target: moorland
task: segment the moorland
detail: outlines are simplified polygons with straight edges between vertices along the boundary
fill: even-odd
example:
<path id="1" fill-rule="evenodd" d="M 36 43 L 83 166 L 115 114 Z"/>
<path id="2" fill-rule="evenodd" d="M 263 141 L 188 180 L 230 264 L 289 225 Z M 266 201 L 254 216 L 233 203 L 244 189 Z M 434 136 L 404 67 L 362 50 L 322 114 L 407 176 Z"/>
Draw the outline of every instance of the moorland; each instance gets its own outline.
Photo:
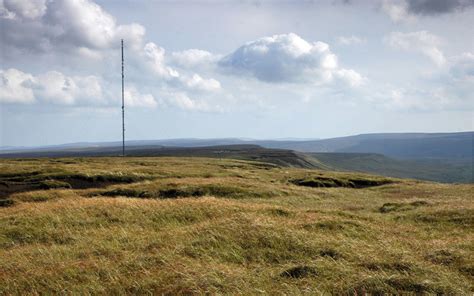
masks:
<path id="1" fill-rule="evenodd" d="M 328 170 L 289 167 L 256 161 L 199 157 L 69 157 L 65 158 L 17 158 L 0 160 L 0 294 L 218 294 L 334 294 L 351 295 L 396 293 L 468 295 L 474 293 L 474 184 L 447 184 Z"/>

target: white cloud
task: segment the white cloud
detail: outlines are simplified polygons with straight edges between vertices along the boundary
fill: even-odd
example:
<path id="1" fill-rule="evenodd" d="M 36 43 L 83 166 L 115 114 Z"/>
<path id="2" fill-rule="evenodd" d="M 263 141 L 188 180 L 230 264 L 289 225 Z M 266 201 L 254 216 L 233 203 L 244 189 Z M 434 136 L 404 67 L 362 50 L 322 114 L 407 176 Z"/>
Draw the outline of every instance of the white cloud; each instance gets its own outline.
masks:
<path id="1" fill-rule="evenodd" d="M 392 32 L 385 40 L 391 47 L 402 50 L 421 53 L 431 59 L 436 65 L 441 66 L 446 63 L 446 59 L 442 51 L 437 47 L 441 44 L 440 38 L 426 31 L 418 31 L 416 32 L 411 32 L 407 33 L 399 32 Z"/>
<path id="2" fill-rule="evenodd" d="M 55 71 L 50 71 L 45 73 L 38 76 L 36 80 L 37 82 L 35 85 L 35 94 L 40 97 L 45 101 L 48 101 L 59 104 L 70 105 L 75 104 L 76 96 L 79 90 L 74 80 L 70 77 L 68 77 L 59 72 Z"/>
<path id="3" fill-rule="evenodd" d="M 159 78 L 166 82 L 168 86 L 180 89 L 186 89 L 196 91 L 214 92 L 220 90 L 221 86 L 220 82 L 213 78 L 205 79 L 196 73 L 190 74 L 182 74 L 167 64 L 166 50 L 152 42 L 148 42 L 144 47 L 145 65 L 147 67 Z M 192 60 L 192 61 L 197 62 L 196 54 Z M 190 59 L 190 55 L 186 55 L 186 59 Z M 191 67 L 191 62 L 186 65 Z M 184 58 L 183 54 L 180 58 Z"/>
<path id="4" fill-rule="evenodd" d="M 57 71 L 49 71 L 35 76 L 16 69 L 0 70 L 0 104 L 20 104 L 35 103 L 50 104 L 74 107 L 89 106 L 102 107 L 119 106 L 120 95 L 118 86 L 108 84 L 96 76 L 69 76 Z M 135 84 L 131 83 L 127 85 L 124 91 L 125 104 L 130 107 L 155 108 L 160 105 L 171 106 L 190 111 L 203 111 L 207 112 L 222 111 L 216 103 L 211 103 L 213 98 L 206 95 L 220 89 L 220 83 L 213 79 L 204 79 L 196 74 L 189 78 L 182 77 L 176 81 L 183 84 L 183 87 L 193 91 L 204 91 L 195 93 L 194 95 L 200 94 L 200 99 L 192 99 L 189 94 L 179 88 L 174 89 L 158 88 L 154 90 L 164 98 L 157 100 L 151 92 L 147 93 L 140 92 Z M 110 89 L 117 89 L 117 93 L 112 93 Z"/>
<path id="5" fill-rule="evenodd" d="M 10 19 L 20 18 L 29 19 L 35 19 L 40 17 L 44 15 L 46 11 L 46 0 L 0 0 L 0 10 L 3 16 Z"/>
<path id="6" fill-rule="evenodd" d="M 189 89 L 191 89 L 205 91 L 211 92 L 216 91 L 221 89 L 221 85 L 220 82 L 214 79 L 203 79 L 200 75 L 196 74 L 195 74 L 190 78 L 184 79 L 183 81 Z"/>
<path id="7" fill-rule="evenodd" d="M 32 103 L 50 104 L 68 106 L 88 106 L 105 107 L 114 104 L 118 96 L 111 94 L 110 91 L 105 91 L 103 86 L 104 82 L 101 78 L 92 75 L 86 76 L 69 76 L 57 71 L 49 71 L 35 76 L 13 68 L 4 71 L 0 69 L 0 102 L 17 104 Z M 148 97 L 138 94 L 136 99 L 132 96 L 132 106 L 148 107 L 152 105 Z"/>
<path id="8" fill-rule="evenodd" d="M 31 103 L 40 101 L 54 104 L 65 105 L 69 105 L 90 104 L 95 105 L 104 104 L 104 97 L 99 77 L 93 76 L 74 76 L 70 77 L 56 71 L 51 71 L 35 76 L 13 68 L 5 71 L 0 71 L 0 102 L 5 103 Z"/>
<path id="9" fill-rule="evenodd" d="M 74 53 L 78 50 L 99 51 L 119 46 L 120 37 L 126 39 L 128 46 L 135 49 L 140 48 L 145 31 L 144 27 L 138 24 L 117 25 L 115 18 L 91 0 L 0 0 L 0 26 L 2 26 L 2 42 L 9 47 L 9 51 L 15 50 L 40 51 L 44 52 L 57 50 Z"/>
<path id="10" fill-rule="evenodd" d="M 335 71 L 336 78 L 337 77 L 343 81 L 348 85 L 352 87 L 357 87 L 362 85 L 367 79 L 357 72 L 351 69 L 341 69 L 336 72 Z"/>
<path id="11" fill-rule="evenodd" d="M 9 69 L 4 71 L 0 69 L 0 103 L 31 103 L 35 101 L 35 97 L 31 88 L 32 83 L 34 83 L 34 77 L 30 74 L 25 73 L 16 69 Z"/>
<path id="12" fill-rule="evenodd" d="M 114 41 L 110 46 L 114 46 L 118 47 L 118 40 L 123 39 L 125 43 L 125 46 L 134 50 L 140 50 L 146 30 L 143 26 L 137 23 L 133 23 L 128 25 L 121 25 L 116 28 L 116 37 Z"/>
<path id="13" fill-rule="evenodd" d="M 205 66 L 216 62 L 219 57 L 207 51 L 198 49 L 189 49 L 184 51 L 172 52 L 171 57 L 172 62 L 182 67 L 186 68 L 190 68 L 198 66 Z"/>
<path id="14" fill-rule="evenodd" d="M 353 35 L 349 36 L 341 36 L 337 38 L 337 40 L 338 44 L 343 45 L 359 45 L 365 43 L 366 43 L 366 39 Z"/>
<path id="15" fill-rule="evenodd" d="M 128 44 L 134 46 L 141 44 L 145 29 L 140 25 L 135 23 L 128 25 L 117 25 L 114 17 L 105 11 L 97 4 L 88 0 L 53 0 L 49 5 L 45 22 L 51 22 L 56 25 L 59 25 L 62 31 L 60 35 L 61 39 L 72 45 L 99 49 L 101 48 L 118 47 L 119 40 L 126 37 Z"/>
<path id="16" fill-rule="evenodd" d="M 158 106 L 158 102 L 155 99 L 152 94 L 142 94 L 137 90 L 135 86 L 128 86 L 124 91 L 124 96 L 125 104 L 126 106 L 137 107 L 141 107 L 154 108 Z"/>
<path id="17" fill-rule="evenodd" d="M 144 54 L 147 61 L 149 65 L 154 72 L 156 74 L 160 77 L 166 79 L 170 79 L 179 77 L 179 73 L 174 69 L 166 65 L 165 60 L 165 49 L 156 45 L 155 43 L 150 42 L 145 45 L 144 50 Z"/>
<path id="18" fill-rule="evenodd" d="M 91 105 L 95 106 L 107 104 L 103 91 L 99 77 L 90 75 L 91 76 L 67 76 L 60 72 L 56 71 L 50 71 L 36 76 L 35 81 L 32 87 L 36 97 L 42 101 L 62 105 Z"/>
<path id="19" fill-rule="evenodd" d="M 337 77 L 336 73 L 340 70 L 337 56 L 330 51 L 329 45 L 323 42 L 318 42 L 310 43 L 293 33 L 288 34 L 276 35 L 269 37 L 264 37 L 257 40 L 245 44 L 229 55 L 223 58 L 219 63 L 222 68 L 239 75 L 248 74 L 253 76 L 262 81 L 269 82 L 306 82 L 318 84 L 324 84 L 332 82 Z"/>
<path id="20" fill-rule="evenodd" d="M 180 92 L 170 94 L 167 98 L 168 103 L 179 108 L 184 110 L 193 111 L 212 112 L 221 111 L 220 106 L 212 106 L 207 102 L 203 100 L 198 100 L 190 98 L 186 93 Z"/>

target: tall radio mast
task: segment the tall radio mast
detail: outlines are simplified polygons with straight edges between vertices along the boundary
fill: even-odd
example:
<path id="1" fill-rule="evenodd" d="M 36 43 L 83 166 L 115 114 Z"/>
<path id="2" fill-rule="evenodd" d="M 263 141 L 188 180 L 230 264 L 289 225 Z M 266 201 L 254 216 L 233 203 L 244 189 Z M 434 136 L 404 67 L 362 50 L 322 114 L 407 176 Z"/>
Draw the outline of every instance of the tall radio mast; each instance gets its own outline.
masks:
<path id="1" fill-rule="evenodd" d="M 125 113 L 124 98 L 124 56 L 123 43 L 123 39 L 121 39 L 121 66 L 122 72 L 121 70 L 122 84 L 122 156 L 125 156 L 125 124 L 124 117 Z"/>

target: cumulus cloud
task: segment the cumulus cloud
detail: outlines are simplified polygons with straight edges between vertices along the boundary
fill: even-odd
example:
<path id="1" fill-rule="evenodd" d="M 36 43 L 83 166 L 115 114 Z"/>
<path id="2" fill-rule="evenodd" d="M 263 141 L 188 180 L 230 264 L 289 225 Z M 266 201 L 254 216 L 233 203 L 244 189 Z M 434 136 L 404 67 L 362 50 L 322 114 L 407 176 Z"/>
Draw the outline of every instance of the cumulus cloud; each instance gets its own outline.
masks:
<path id="1" fill-rule="evenodd" d="M 97 4 L 89 0 L 1 0 L 0 13 L 0 24 L 3 29 L 2 42 L 11 49 L 45 52 L 53 50 L 60 50 L 72 52 L 79 50 L 99 51 L 118 46 L 119 39 L 126 37 L 130 47 L 139 48 L 145 33 L 144 27 L 138 24 L 118 25 L 114 17 L 105 11 Z"/>
<path id="2" fill-rule="evenodd" d="M 195 74 L 192 77 L 183 79 L 183 83 L 190 89 L 192 89 L 204 91 L 213 92 L 218 90 L 222 88 L 220 82 L 214 79 L 205 79 L 200 76 L 201 75 Z"/>
<path id="3" fill-rule="evenodd" d="M 164 80 L 169 86 L 182 89 L 195 90 L 200 91 L 213 92 L 221 89 L 221 83 L 214 78 L 206 79 L 196 73 L 190 74 L 182 74 L 176 69 L 168 65 L 167 59 L 165 55 L 166 53 L 165 49 L 152 42 L 146 44 L 144 48 L 145 66 L 152 70 L 153 73 L 159 78 Z M 196 55 L 192 62 L 197 62 Z M 184 59 L 189 59 L 189 54 L 188 57 Z M 199 54 L 202 58 L 202 54 Z M 183 55 L 180 56 L 182 59 Z"/>
<path id="4" fill-rule="evenodd" d="M 337 77 L 336 73 L 340 70 L 337 56 L 331 52 L 328 44 L 319 41 L 312 43 L 306 41 L 294 33 L 264 37 L 259 39 L 245 44 L 232 53 L 226 56 L 219 61 L 219 66 L 231 73 L 241 75 L 251 75 L 259 80 L 272 83 L 283 82 L 309 82 L 317 84 L 324 84 L 332 82 Z"/>
<path id="5" fill-rule="evenodd" d="M 337 38 L 337 40 L 338 44 L 343 45 L 357 45 L 362 44 L 366 42 L 366 39 L 353 35 L 349 36 L 341 36 Z"/>
<path id="6" fill-rule="evenodd" d="M 31 86 L 34 82 L 34 77 L 30 74 L 25 73 L 16 69 L 9 69 L 4 71 L 0 69 L 0 102 L 5 103 L 31 103 L 35 101 L 35 98 Z"/>
<path id="7" fill-rule="evenodd" d="M 145 28 L 138 24 L 118 24 L 115 18 L 92 0 L 0 0 L 0 24 L 3 29 L 4 52 L 17 52 L 17 56 L 24 56 L 25 52 L 48 53 L 61 58 L 80 58 L 96 64 L 84 69 L 93 73 L 89 76 L 74 76 L 63 74 L 71 69 L 60 67 L 62 72 L 51 70 L 36 76 L 13 69 L 2 72 L 4 77 L 1 88 L 2 102 L 19 103 L 31 102 L 55 104 L 66 106 L 109 106 L 116 103 L 117 96 L 110 93 L 117 82 L 106 81 L 111 75 L 102 73 L 104 66 L 108 69 L 106 57 L 117 55 L 121 37 L 125 39 L 126 50 L 135 51 L 128 58 L 128 82 L 125 91 L 126 103 L 131 106 L 153 108 L 162 104 L 188 110 L 205 111 L 220 111 L 218 98 L 229 95 L 215 75 L 244 73 L 257 78 L 255 81 L 321 84 L 338 83 L 335 88 L 360 86 L 365 79 L 354 70 L 340 67 L 337 56 L 329 50 L 329 45 L 323 42 L 310 43 L 295 34 L 286 34 L 263 38 L 246 44 L 226 57 L 200 49 L 191 49 L 173 52 L 169 52 L 154 42 L 144 42 Z M 226 78 L 232 88 L 235 75 Z M 157 100 L 163 91 L 167 92 L 166 99 Z M 140 93 L 138 87 L 148 89 L 147 93 Z M 353 35 L 348 42 L 358 42 Z"/>
<path id="8" fill-rule="evenodd" d="M 141 107 L 154 108 L 158 106 L 158 102 L 155 99 L 152 94 L 142 94 L 137 90 L 135 86 L 130 86 L 124 89 L 124 96 L 125 104 L 126 106 L 137 107 Z"/>
<path id="9" fill-rule="evenodd" d="M 29 0 L 0 0 L 0 10 L 5 17 L 12 19 L 20 18 L 29 19 L 35 19 L 44 15 L 46 11 L 46 0 L 37 0 L 33 1 Z"/>
<path id="10" fill-rule="evenodd" d="M 107 84 L 101 78 L 92 75 L 86 76 L 69 76 L 57 71 L 49 71 L 35 76 L 13 68 L 6 70 L 0 70 L 0 102 L 17 104 L 36 103 L 51 104 L 67 106 L 86 106 L 107 107 L 118 103 L 118 96 L 109 92 L 104 90 L 104 84 Z M 127 87 L 124 92 L 126 104 L 132 107 L 140 107 L 151 108 L 156 107 L 158 103 L 151 94 L 141 94 L 133 85 Z M 112 86 L 107 85 L 108 89 Z"/>
<path id="11" fill-rule="evenodd" d="M 56 71 L 50 71 L 36 76 L 35 81 L 32 87 L 36 97 L 45 102 L 49 102 L 62 105 L 82 105 L 86 104 L 97 105 L 104 104 L 105 100 L 100 80 L 97 76 L 67 76 L 60 72 Z"/>
<path id="12" fill-rule="evenodd" d="M 204 66 L 215 63 L 218 60 L 219 56 L 213 54 L 207 51 L 198 49 L 189 49 L 184 51 L 172 52 L 171 57 L 172 62 L 182 67 L 187 68 L 191 68 L 199 66 Z"/>
<path id="13" fill-rule="evenodd" d="M 6 103 L 31 103 L 40 101 L 50 103 L 62 105 L 89 104 L 98 105 L 103 103 L 104 97 L 99 77 L 93 76 L 67 76 L 57 71 L 49 71 L 36 76 L 12 68 L 4 71 L 0 71 L 0 101 Z"/>
<path id="14" fill-rule="evenodd" d="M 446 59 L 442 51 L 437 47 L 441 44 L 440 38 L 426 31 L 419 31 L 415 32 L 410 32 L 406 33 L 400 32 L 393 32 L 384 39 L 391 47 L 402 50 L 407 51 L 417 52 L 422 54 L 426 56 L 431 59 L 434 63 L 440 66 L 444 65 L 446 63 Z"/>
<path id="15" fill-rule="evenodd" d="M 174 69 L 168 66 L 165 61 L 165 49 L 159 46 L 152 42 L 150 42 L 145 45 L 144 49 L 144 53 L 147 63 L 152 70 L 156 74 L 160 77 L 166 79 L 170 79 L 179 77 L 179 73 Z"/>
<path id="16" fill-rule="evenodd" d="M 367 79 L 357 72 L 351 69 L 341 69 L 335 72 L 335 76 L 350 86 L 353 87 L 361 86 Z"/>

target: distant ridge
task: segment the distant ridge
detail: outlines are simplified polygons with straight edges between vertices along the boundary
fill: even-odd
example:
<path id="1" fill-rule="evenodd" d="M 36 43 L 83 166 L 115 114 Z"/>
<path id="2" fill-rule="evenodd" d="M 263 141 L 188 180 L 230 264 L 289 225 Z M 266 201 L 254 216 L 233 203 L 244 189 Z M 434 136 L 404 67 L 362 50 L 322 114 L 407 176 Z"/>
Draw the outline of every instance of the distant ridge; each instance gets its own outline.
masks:
<path id="1" fill-rule="evenodd" d="M 473 158 L 474 132 L 469 132 L 447 133 L 388 133 L 366 134 L 318 140 L 258 140 L 234 138 L 210 139 L 197 139 L 193 138 L 126 141 L 127 146 L 153 146 L 176 147 L 200 147 L 224 145 L 233 145 L 250 144 L 257 145 L 267 148 L 288 149 L 303 152 L 338 152 L 361 153 L 375 153 L 397 158 Z M 58 150 L 80 148 L 121 146 L 121 142 L 76 143 L 41 147 L 2 148 L 1 153 L 13 153 L 21 151 Z"/>
<path id="2" fill-rule="evenodd" d="M 229 145 L 194 147 L 174 147 L 154 146 L 150 145 L 146 146 L 127 146 L 127 156 L 154 157 L 199 157 L 222 158 L 228 158 L 263 162 L 284 167 L 293 167 L 315 169 L 313 168 L 326 169 L 330 168 L 317 161 L 317 159 L 295 151 L 283 149 L 270 149 L 261 147 L 257 145 L 244 144 L 238 145 Z M 110 146 L 108 147 L 96 147 L 59 149 L 48 150 L 22 151 L 0 154 L 0 157 L 7 158 L 19 158 L 62 157 L 87 157 L 110 156 L 120 156 L 122 151 L 120 146 Z"/>
<path id="3" fill-rule="evenodd" d="M 367 134 L 320 140 L 257 140 L 233 138 L 215 139 L 179 139 L 127 141 L 127 154 L 131 156 L 167 156 L 190 157 L 212 157 L 259 161 L 286 167 L 296 167 L 314 169 L 353 171 L 365 172 L 394 177 L 411 178 L 443 182 L 451 182 L 474 183 L 474 165 L 473 152 L 474 132 L 461 132 L 459 133 L 405 133 L 383 134 Z M 0 151 L 0 158 L 55 157 L 117 156 L 121 154 L 121 142 L 104 142 L 100 143 L 74 143 L 36 148 L 26 147 L 17 148 L 7 147 Z"/>

